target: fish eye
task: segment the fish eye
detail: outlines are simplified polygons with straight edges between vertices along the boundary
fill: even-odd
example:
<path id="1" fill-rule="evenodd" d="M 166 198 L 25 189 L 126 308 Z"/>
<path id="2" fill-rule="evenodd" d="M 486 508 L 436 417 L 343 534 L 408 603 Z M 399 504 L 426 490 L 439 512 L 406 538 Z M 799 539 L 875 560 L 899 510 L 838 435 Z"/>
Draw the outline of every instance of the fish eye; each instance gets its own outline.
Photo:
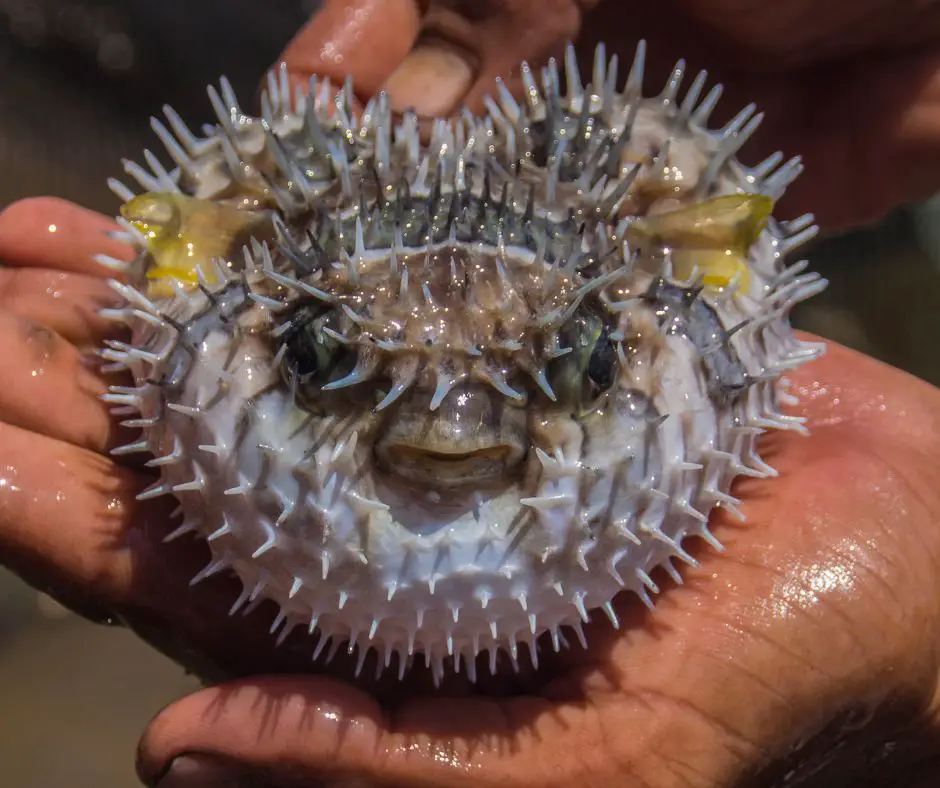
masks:
<path id="1" fill-rule="evenodd" d="M 611 339 L 609 326 L 604 324 L 590 354 L 586 370 L 586 376 L 597 394 L 603 393 L 612 386 L 616 377 L 616 372 L 618 361 L 615 343 Z"/>
<path id="2" fill-rule="evenodd" d="M 571 404 L 576 411 L 581 411 L 592 406 L 600 396 L 607 392 L 616 382 L 619 361 L 615 343 L 611 338 L 612 328 L 604 317 L 591 310 L 574 316 L 568 325 L 562 329 L 559 339 L 562 345 L 570 347 L 571 351 L 553 361 L 550 367 L 549 377 L 552 385 L 560 398 Z"/>
<path id="3" fill-rule="evenodd" d="M 277 331 L 279 344 L 278 352 L 281 356 L 281 373 L 291 385 L 303 384 L 307 390 L 312 383 L 314 388 L 318 388 L 328 381 L 335 371 L 352 356 L 343 342 L 338 337 L 338 316 L 336 310 L 326 304 L 300 304 L 293 310 Z"/>

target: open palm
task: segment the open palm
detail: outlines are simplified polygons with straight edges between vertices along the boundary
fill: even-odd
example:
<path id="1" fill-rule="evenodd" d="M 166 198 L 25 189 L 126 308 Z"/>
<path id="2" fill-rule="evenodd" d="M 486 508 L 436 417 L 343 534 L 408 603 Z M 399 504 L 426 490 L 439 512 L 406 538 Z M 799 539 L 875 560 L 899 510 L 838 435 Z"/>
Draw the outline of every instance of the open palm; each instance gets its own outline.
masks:
<path id="1" fill-rule="evenodd" d="M 404 687 L 384 682 L 346 683 L 350 665 L 339 658 L 320 677 L 296 675 L 311 670 L 311 641 L 297 634 L 277 649 L 267 631 L 273 612 L 264 606 L 248 616 L 226 616 L 236 591 L 224 577 L 190 589 L 188 581 L 207 558 L 203 544 L 185 539 L 161 543 L 172 527 L 168 511 L 134 497 L 151 480 L 146 469 L 114 461 L 106 452 L 128 438 L 97 398 L 109 382 L 88 360 L 87 351 L 112 330 L 95 315 L 113 297 L 88 257 L 95 249 L 126 256 L 127 250 L 101 237 L 109 221 L 58 201 L 32 201 L 12 206 L 0 219 L 0 322 L 4 322 L 0 423 L 5 468 L 0 486 L 0 558 L 27 579 L 92 618 L 118 616 L 155 645 L 211 679 L 227 681 L 167 708 L 151 725 L 141 747 L 141 774 L 151 782 L 181 753 L 202 752 L 229 758 L 281 785 L 307 785 L 317 777 L 349 775 L 380 786 L 567 786 L 576 778 L 584 785 L 765 785 L 795 769 L 788 781 L 813 773 L 824 786 L 896 784 L 898 768 L 936 753 L 940 530 L 940 391 L 839 346 L 792 378 L 813 436 L 768 435 L 764 455 L 781 477 L 737 485 L 748 523 L 717 522 L 714 530 L 728 548 L 723 556 L 704 548 L 681 588 L 656 577 L 664 591 L 653 615 L 628 595 L 618 600 L 621 631 L 600 620 L 588 630 L 589 650 L 574 647 L 546 660 L 538 674 L 502 676 L 474 689 L 458 682 L 431 697 L 429 678 L 419 673 Z"/>

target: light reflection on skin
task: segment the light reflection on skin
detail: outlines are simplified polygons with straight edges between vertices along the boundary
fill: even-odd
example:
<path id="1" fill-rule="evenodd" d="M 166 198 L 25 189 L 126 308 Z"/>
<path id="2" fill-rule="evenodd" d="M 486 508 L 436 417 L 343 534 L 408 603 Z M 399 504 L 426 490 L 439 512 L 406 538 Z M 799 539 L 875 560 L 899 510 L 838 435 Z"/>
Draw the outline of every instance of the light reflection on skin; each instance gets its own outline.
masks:
<path id="1" fill-rule="evenodd" d="M 343 52 L 351 48 L 349 44 L 355 44 L 362 40 L 365 28 L 370 24 L 372 15 L 381 9 L 382 3 L 375 3 L 365 8 L 347 8 L 345 15 L 345 24 L 334 28 L 330 40 L 323 45 L 319 53 L 320 59 L 338 66 L 342 64 L 344 60 Z"/>
<path id="2" fill-rule="evenodd" d="M 823 595 L 839 592 L 847 594 L 854 590 L 855 580 L 853 572 L 845 565 L 828 565 L 816 563 L 807 567 L 795 577 L 789 579 L 777 592 L 778 599 L 773 605 L 776 617 L 785 618 L 792 616 L 796 609 L 806 610 L 820 603 Z"/>
<path id="3" fill-rule="evenodd" d="M 47 483 L 39 485 L 30 483 L 29 478 L 24 482 L 19 479 L 20 469 L 13 465 L 6 465 L 0 473 L 0 510 L 10 503 L 9 495 L 14 494 L 26 493 L 30 501 L 34 504 L 40 505 L 49 500 L 53 500 L 57 503 L 63 503 L 67 501 L 66 492 L 61 488 L 51 486 Z M 68 478 L 70 471 L 63 461 L 58 461 L 56 465 L 62 475 L 61 478 Z M 55 471 L 50 478 L 55 478 Z"/>
<path id="4" fill-rule="evenodd" d="M 433 758 L 436 763 L 455 768 L 464 768 L 463 760 L 453 751 L 441 746 L 434 747 Z"/>
<path id="5" fill-rule="evenodd" d="M 15 480 L 18 475 L 18 469 L 12 465 L 7 465 L 4 469 L 3 475 L 0 478 L 0 490 L 2 493 L 13 492 L 20 492 L 21 488 L 15 483 Z"/>
<path id="6" fill-rule="evenodd" d="M 342 718 L 340 714 L 334 711 L 328 711 L 320 710 L 320 716 L 324 719 L 334 723 L 338 723 L 342 722 Z"/>
<path id="7" fill-rule="evenodd" d="M 800 401 L 800 411 L 812 410 L 812 419 L 808 425 L 812 430 L 825 426 L 835 426 L 853 419 L 862 418 L 875 414 L 885 414 L 889 412 L 889 404 L 885 394 L 878 394 L 862 399 L 852 396 L 852 392 L 844 390 L 841 386 L 829 384 L 823 381 L 818 380 L 806 382 L 794 388 L 792 392 Z M 905 409 L 892 409 L 891 415 L 901 419 L 908 415 Z"/>
<path id="8" fill-rule="evenodd" d="M 807 564 L 797 563 L 785 572 L 783 578 L 776 584 L 770 596 L 770 613 L 776 618 L 784 620 L 791 618 L 798 612 L 805 612 L 836 596 L 849 597 L 855 595 L 857 582 L 857 565 L 860 560 L 861 547 L 852 539 L 845 539 L 835 545 L 829 560 L 817 560 Z"/>
<path id="9" fill-rule="evenodd" d="M 388 758 L 395 754 L 408 754 L 420 757 L 429 757 L 436 763 L 454 769 L 458 769 L 467 774 L 474 772 L 479 772 L 482 768 L 482 764 L 471 757 L 466 758 L 457 753 L 457 745 L 453 742 L 448 744 L 431 740 L 425 743 L 412 739 L 394 746 L 386 748 L 385 753 Z"/>

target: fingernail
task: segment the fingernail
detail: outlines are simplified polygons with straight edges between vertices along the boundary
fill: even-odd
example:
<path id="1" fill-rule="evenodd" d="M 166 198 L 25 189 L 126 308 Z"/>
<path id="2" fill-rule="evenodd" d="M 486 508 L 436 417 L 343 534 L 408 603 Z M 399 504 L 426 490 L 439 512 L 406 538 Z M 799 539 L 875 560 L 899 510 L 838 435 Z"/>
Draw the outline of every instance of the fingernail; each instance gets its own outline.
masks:
<path id="1" fill-rule="evenodd" d="M 175 759 L 164 775 L 154 788 L 245 788 L 250 782 L 237 766 L 206 755 L 184 755 Z"/>
<path id="2" fill-rule="evenodd" d="M 420 115 L 429 116 L 449 114 L 460 103 L 473 83 L 474 73 L 469 63 L 455 51 L 428 45 L 419 45 L 405 59 L 387 81 L 385 88 L 389 95 L 393 109 L 400 111 L 412 109 Z"/>

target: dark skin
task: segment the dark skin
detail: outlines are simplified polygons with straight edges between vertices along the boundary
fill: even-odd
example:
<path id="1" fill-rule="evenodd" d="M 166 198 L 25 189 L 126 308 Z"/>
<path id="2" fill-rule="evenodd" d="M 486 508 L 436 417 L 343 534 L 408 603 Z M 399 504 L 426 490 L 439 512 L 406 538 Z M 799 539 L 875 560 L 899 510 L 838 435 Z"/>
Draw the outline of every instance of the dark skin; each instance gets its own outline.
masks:
<path id="1" fill-rule="evenodd" d="M 685 569 L 681 588 L 658 576 L 663 592 L 652 616 L 629 595 L 617 600 L 621 631 L 600 619 L 588 628 L 589 650 L 577 647 L 544 661 L 541 672 L 499 678 L 473 691 L 458 680 L 435 695 L 421 671 L 405 684 L 348 681 L 349 663 L 338 657 L 328 675 L 309 676 L 312 641 L 297 634 L 276 650 L 267 631 L 273 611 L 265 606 L 245 617 L 226 615 L 238 589 L 221 577 L 190 590 L 188 580 L 207 561 L 205 546 L 187 539 L 161 544 L 171 527 L 164 505 L 135 503 L 134 495 L 152 480 L 142 468 L 110 459 L 106 451 L 126 439 L 95 396 L 109 383 L 83 361 L 82 351 L 110 335 L 94 309 L 114 299 L 88 257 L 93 250 L 126 257 L 129 251 L 101 236 L 110 221 L 57 200 L 19 202 L 0 215 L 0 316 L 5 382 L 0 388 L 0 445 L 4 446 L 7 484 L 0 486 L 0 561 L 93 619 L 118 615 L 158 647 L 222 683 L 172 705 L 157 716 L 141 740 L 140 774 L 151 785 L 184 753 L 213 754 L 224 767 L 278 786 L 338 785 L 346 777 L 368 786 L 705 786 L 765 786 L 794 769 L 812 786 L 934 786 L 939 771 L 940 491 L 940 391 L 903 373 L 831 343 L 826 356 L 791 376 L 813 436 L 768 435 L 763 453 L 780 478 L 736 483 L 747 524 L 716 518 L 713 530 L 727 547 L 723 555 L 698 545 L 699 569 Z M 651 54 L 687 54 L 694 68 L 714 61 L 731 94 L 761 85 L 760 94 L 728 101 L 730 114 L 753 97 L 770 111 L 758 144 L 806 153 L 809 169 L 788 210 L 814 209 L 831 225 L 863 221 L 927 187 L 930 157 L 940 154 L 940 117 L 931 149 L 930 52 L 925 45 L 933 4 L 914 25 L 914 3 L 897 4 L 868 29 L 834 18 L 832 6 L 794 1 L 792 29 L 780 4 L 746 13 L 742 2 L 670 2 L 656 7 L 684 33 L 668 36 L 631 8 L 628 24 L 593 15 L 626 15 L 625 4 L 603 3 L 585 16 L 580 40 L 592 48 L 591 29 L 632 30 L 649 38 Z M 382 85 L 413 44 L 420 14 L 411 2 L 330 3 L 286 52 L 295 71 L 352 69 L 365 92 Z M 537 7 L 521 2 L 477 4 L 490 36 L 517 34 L 491 49 L 507 62 L 547 54 L 580 29 L 580 8 L 547 0 Z M 868 66 L 828 65 L 811 89 L 828 84 L 850 110 L 852 89 L 886 128 L 877 146 L 846 118 L 815 108 L 815 132 L 796 131 L 796 106 L 814 107 L 798 76 L 811 62 L 866 53 Z M 872 179 L 864 187 L 811 169 L 826 144 L 883 152 L 858 178 Z M 874 109 L 882 82 L 885 102 L 896 102 L 914 73 L 925 75 L 903 114 Z M 725 44 L 700 53 L 687 47 L 706 26 Z M 347 16 L 351 6 L 386 7 L 383 25 L 369 13 Z M 851 12 L 866 20 L 888 5 L 869 1 Z M 852 29 L 851 41 L 822 33 Z M 730 61 L 746 40 L 750 55 Z"/>

